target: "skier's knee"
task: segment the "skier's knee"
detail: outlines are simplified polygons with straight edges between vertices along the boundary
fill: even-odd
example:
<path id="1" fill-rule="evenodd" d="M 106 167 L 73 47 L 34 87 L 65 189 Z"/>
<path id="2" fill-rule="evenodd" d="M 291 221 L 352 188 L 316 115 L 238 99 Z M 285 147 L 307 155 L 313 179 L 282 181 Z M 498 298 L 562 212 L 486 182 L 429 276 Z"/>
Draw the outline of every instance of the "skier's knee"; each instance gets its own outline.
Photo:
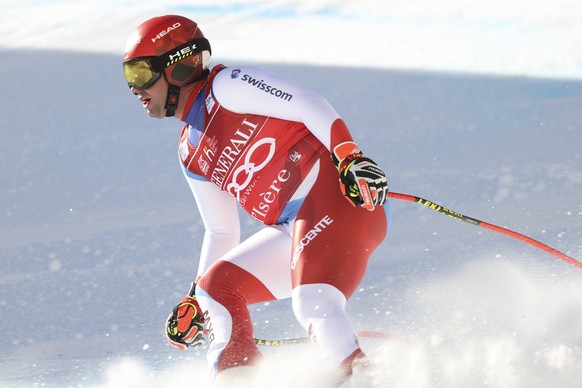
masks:
<path id="1" fill-rule="evenodd" d="M 227 261 L 219 260 L 207 271 L 198 279 L 198 285 L 202 288 L 213 298 L 218 301 L 224 301 L 224 299 L 241 299 L 240 296 L 241 288 L 238 284 L 242 276 L 240 272 L 243 272 L 241 268 Z"/>
<path id="2" fill-rule="evenodd" d="M 346 301 L 345 297 L 342 292 L 332 285 L 323 284 L 310 284 L 297 286 L 293 291 L 292 296 L 292 306 L 296 317 L 301 323 L 309 322 L 315 319 L 330 318 L 339 314 L 344 314 Z"/>

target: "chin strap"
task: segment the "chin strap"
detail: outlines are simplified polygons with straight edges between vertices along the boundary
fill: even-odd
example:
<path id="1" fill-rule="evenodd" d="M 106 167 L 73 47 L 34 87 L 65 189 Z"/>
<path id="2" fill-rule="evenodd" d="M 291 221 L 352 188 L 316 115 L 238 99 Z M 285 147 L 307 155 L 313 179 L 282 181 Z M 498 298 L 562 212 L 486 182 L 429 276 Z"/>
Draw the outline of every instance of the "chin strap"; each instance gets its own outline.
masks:
<path id="1" fill-rule="evenodd" d="M 166 112 L 166 117 L 173 117 L 178 106 L 179 98 L 181 88 L 178 86 L 172 84 L 168 84 L 168 90 L 166 102 L 165 106 Z M 192 83 L 197 82 L 209 76 L 210 70 L 205 68 L 202 73 L 197 77 L 193 80 L 188 83 Z"/>
<path id="2" fill-rule="evenodd" d="M 165 106 L 166 110 L 166 117 L 173 117 L 178 106 L 179 97 L 180 91 L 180 87 L 175 85 L 169 84 L 168 89 L 167 97 Z"/>

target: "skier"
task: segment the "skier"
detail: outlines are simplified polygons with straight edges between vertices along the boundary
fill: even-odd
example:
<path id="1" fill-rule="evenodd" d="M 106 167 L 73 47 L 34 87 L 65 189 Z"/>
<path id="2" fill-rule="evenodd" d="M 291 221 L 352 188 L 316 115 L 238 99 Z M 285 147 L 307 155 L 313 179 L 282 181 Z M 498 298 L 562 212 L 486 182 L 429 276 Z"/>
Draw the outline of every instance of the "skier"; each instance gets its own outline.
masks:
<path id="1" fill-rule="evenodd" d="M 166 15 L 147 20 L 134 31 L 126 45 L 123 65 L 126 81 L 149 115 L 155 118 L 174 117 L 185 123 L 179 140 L 178 153 L 184 175 L 192 191 L 205 227 L 197 274 L 188 293 L 173 310 L 166 323 L 165 337 L 171 344 L 180 349 L 203 344 L 207 334 L 209 341 L 207 361 L 215 382 L 239 374 L 260 361 L 261 355 L 254 342 L 252 324 L 247 305 L 291 297 L 295 316 L 319 347 L 323 360 L 344 378 L 349 378 L 355 365 L 365 359 L 345 310 L 346 302 L 363 278 L 369 257 L 384 238 L 387 230 L 386 212 L 383 207 L 387 198 L 387 182 L 384 172 L 360 151 L 344 122 L 326 100 L 309 89 L 258 67 L 218 65 L 210 69 L 211 46 L 194 21 L 179 15 Z M 237 205 L 266 227 L 241 243 Z"/>

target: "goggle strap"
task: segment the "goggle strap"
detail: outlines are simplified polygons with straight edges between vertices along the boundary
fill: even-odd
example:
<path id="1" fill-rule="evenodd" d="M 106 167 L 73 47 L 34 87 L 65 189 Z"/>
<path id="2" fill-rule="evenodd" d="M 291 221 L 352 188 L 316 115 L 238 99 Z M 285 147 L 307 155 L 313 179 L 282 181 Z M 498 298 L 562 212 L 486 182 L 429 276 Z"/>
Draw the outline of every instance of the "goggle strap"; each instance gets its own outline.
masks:
<path id="1" fill-rule="evenodd" d="M 199 38 L 195 39 L 191 39 L 186 43 L 175 48 L 157 57 L 152 60 L 152 69 L 158 72 L 162 72 L 165 68 L 170 66 L 176 62 L 176 59 L 180 61 L 180 53 L 184 54 L 184 55 L 188 54 L 188 56 L 197 54 L 204 51 L 209 51 L 211 55 L 211 49 L 209 41 L 205 38 Z M 190 51 L 183 52 L 181 51 L 187 48 L 190 48 Z"/>

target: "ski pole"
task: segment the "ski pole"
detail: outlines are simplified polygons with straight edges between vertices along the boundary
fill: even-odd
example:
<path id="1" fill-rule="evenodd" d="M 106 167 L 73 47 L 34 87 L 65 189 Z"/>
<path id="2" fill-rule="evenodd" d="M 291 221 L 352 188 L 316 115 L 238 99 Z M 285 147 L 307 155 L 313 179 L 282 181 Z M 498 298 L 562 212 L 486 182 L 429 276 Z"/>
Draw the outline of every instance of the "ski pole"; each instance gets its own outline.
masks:
<path id="1" fill-rule="evenodd" d="M 466 222 L 473 225 L 482 227 L 517 239 L 527 243 L 545 251 L 558 258 L 582 270 L 582 262 L 575 259 L 553 248 L 534 239 L 511 230 L 470 217 L 427 200 L 423 198 L 411 195 L 392 192 L 388 192 L 388 196 L 396 199 L 418 203 L 430 209 L 458 220 Z"/>
<path id="2" fill-rule="evenodd" d="M 282 339 L 277 340 L 273 339 L 267 339 L 255 338 L 254 340 L 257 345 L 264 346 L 274 347 L 275 346 L 281 346 L 293 344 L 306 343 L 311 341 L 310 337 L 298 337 L 294 338 Z M 388 334 L 383 333 L 375 331 L 361 331 L 356 333 L 357 336 L 361 338 L 393 339 L 394 337 Z"/>

